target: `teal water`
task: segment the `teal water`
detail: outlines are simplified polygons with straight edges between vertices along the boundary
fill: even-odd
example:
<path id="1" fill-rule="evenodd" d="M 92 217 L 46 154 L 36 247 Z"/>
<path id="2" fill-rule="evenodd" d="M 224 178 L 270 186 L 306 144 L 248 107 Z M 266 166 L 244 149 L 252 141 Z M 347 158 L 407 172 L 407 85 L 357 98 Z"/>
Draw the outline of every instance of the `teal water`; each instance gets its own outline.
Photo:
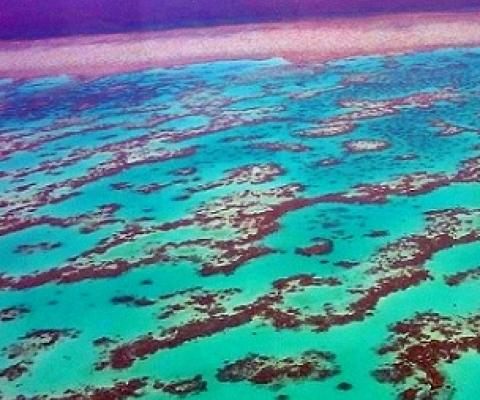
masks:
<path id="1" fill-rule="evenodd" d="M 0 399 L 169 399 L 173 398 L 261 400 L 366 399 L 473 399 L 479 391 L 480 305 L 480 246 L 480 49 L 447 49 L 401 56 L 352 58 L 316 65 L 295 66 L 282 60 L 216 62 L 79 80 L 64 76 L 18 81 L 0 79 L 0 288 Z"/>

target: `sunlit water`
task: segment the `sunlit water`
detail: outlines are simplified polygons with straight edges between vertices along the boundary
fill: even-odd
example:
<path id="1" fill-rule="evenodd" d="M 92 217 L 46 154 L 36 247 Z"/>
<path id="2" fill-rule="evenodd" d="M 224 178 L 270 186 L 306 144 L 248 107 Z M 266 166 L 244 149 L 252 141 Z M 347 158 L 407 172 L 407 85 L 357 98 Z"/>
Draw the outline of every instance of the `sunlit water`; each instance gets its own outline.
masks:
<path id="1" fill-rule="evenodd" d="M 320 65 L 294 66 L 282 60 L 220 62 L 115 75 L 92 80 L 77 80 L 64 76 L 21 81 L 0 80 L 0 190 L 0 287 L 1 398 L 82 399 L 174 398 L 263 400 L 364 399 L 474 399 L 478 394 L 480 319 L 479 305 L 480 175 L 479 143 L 480 121 L 480 50 L 458 49 L 400 56 L 347 59 Z"/>

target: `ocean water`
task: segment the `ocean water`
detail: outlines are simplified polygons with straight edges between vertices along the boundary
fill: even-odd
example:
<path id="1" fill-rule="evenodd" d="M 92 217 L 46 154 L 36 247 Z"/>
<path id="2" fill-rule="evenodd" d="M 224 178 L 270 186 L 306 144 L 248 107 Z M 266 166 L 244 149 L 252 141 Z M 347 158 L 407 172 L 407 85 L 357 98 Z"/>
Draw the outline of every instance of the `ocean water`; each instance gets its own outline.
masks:
<path id="1" fill-rule="evenodd" d="M 0 399 L 199 399 L 305 400 L 472 399 L 479 394 L 480 290 L 480 49 L 446 49 L 398 56 L 350 58 L 317 65 L 293 65 L 281 59 L 217 62 L 143 71 L 86 80 L 63 76 L 17 81 L 0 79 L 0 350 Z"/>

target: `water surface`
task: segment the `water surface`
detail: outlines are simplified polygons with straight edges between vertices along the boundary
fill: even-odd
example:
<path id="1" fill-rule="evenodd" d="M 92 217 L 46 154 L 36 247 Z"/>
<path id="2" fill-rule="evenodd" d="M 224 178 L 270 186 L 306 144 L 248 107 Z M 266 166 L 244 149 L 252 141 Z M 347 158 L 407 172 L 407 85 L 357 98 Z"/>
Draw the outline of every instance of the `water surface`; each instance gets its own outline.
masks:
<path id="1" fill-rule="evenodd" d="M 480 320 L 478 295 L 480 241 L 479 132 L 480 49 L 448 49 L 393 57 L 362 57 L 315 65 L 295 66 L 280 59 L 218 62 L 108 76 L 84 81 L 63 76 L 17 81 L 1 79 L 0 221 L 0 322 L 0 397 L 6 399 L 168 399 L 182 397 L 201 399 L 412 399 L 473 399 L 478 391 Z"/>

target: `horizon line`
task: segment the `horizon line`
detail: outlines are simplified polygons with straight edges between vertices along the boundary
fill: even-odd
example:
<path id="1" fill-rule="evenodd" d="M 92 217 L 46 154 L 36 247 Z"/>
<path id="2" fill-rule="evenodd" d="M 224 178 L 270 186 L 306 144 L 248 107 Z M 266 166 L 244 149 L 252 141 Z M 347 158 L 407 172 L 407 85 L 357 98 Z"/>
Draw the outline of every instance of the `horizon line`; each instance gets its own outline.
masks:
<path id="1" fill-rule="evenodd" d="M 192 0 L 124 0 L 121 8 L 109 8 L 116 0 L 49 0 L 48 5 L 33 7 L 40 0 L 17 0 L 14 5 L 6 6 L 0 12 L 0 40 L 5 41 L 45 39 L 89 35 L 162 31 L 186 28 L 205 28 L 219 26 L 238 26 L 257 23 L 280 22 L 290 22 L 310 20 L 344 18 L 359 19 L 371 16 L 412 13 L 459 12 L 472 12 L 480 9 L 479 0 L 455 0 L 455 4 L 450 0 L 379 0 L 346 0 L 340 4 L 333 4 L 328 0 L 286 0 L 281 4 L 263 4 L 255 0 L 229 0 L 227 5 L 216 2 L 214 9 L 210 8 L 212 0 L 197 0 L 192 8 L 182 7 L 182 3 Z"/>

